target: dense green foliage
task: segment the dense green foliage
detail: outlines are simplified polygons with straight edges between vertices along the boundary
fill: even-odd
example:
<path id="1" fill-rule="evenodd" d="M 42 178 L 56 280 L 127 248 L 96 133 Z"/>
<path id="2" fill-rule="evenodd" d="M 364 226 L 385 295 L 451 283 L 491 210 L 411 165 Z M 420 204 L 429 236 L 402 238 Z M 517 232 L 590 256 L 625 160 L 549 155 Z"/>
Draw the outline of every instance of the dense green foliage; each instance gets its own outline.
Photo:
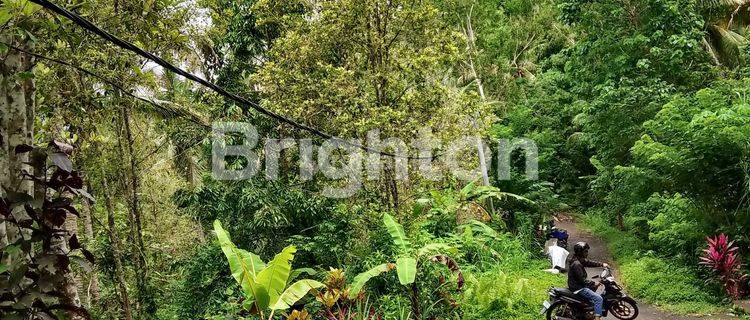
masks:
<path id="1" fill-rule="evenodd" d="M 538 146 L 539 179 L 527 179 L 524 154 L 512 152 L 510 179 L 499 179 L 498 156 L 486 157 L 489 180 L 461 181 L 447 174 L 432 178 L 415 170 L 421 164 L 410 161 L 408 180 L 398 176 L 398 160 L 375 154 L 386 162 L 376 175 L 329 180 L 323 170 L 301 178 L 299 146 L 280 153 L 278 179 L 267 179 L 262 173 L 244 181 L 219 181 L 212 174 L 211 121 L 250 122 L 263 139 L 292 138 L 324 143 L 318 136 L 279 123 L 250 108 L 168 72 L 81 29 L 71 22 L 26 0 L 0 2 L 0 148 L 0 203 L 9 203 L 28 161 L 14 151 L 56 140 L 76 148 L 69 158 L 88 183 L 75 187 L 91 194 L 95 201 L 72 199 L 65 226 L 40 232 L 81 240 L 97 259 L 94 271 L 71 267 L 65 297 L 99 319 L 362 319 L 534 319 L 549 287 L 564 285 L 564 277 L 543 272 L 547 267 L 539 227 L 556 214 L 581 213 L 587 226 L 607 241 L 628 292 L 637 299 L 677 313 L 709 313 L 725 309 L 729 301 L 716 274 L 698 264 L 708 237 L 724 233 L 734 240 L 740 256 L 750 251 L 750 74 L 744 35 L 750 20 L 750 2 L 683 0 L 424 0 L 166 0 L 68 1 L 59 3 L 109 31 L 274 112 L 335 135 L 365 140 L 369 131 L 409 141 L 426 127 L 438 144 L 471 134 L 486 139 L 494 155 L 502 151 L 495 140 L 528 138 Z M 14 241 L 26 241 L 8 227 L 25 208 L 18 205 L 0 216 L 0 284 L 23 275 Z M 346 198 L 327 198 L 325 188 L 354 182 L 362 188 Z M 456 156 L 462 166 L 479 164 L 475 141 L 470 151 Z M 249 163 L 240 157 L 227 159 L 233 169 Z M 264 156 L 272 151 L 261 146 L 253 150 Z M 12 47 L 45 55 L 32 57 Z M 230 143 L 242 143 L 240 136 L 230 136 Z M 447 173 L 446 166 L 436 165 L 435 172 Z M 71 68 L 52 58 L 89 70 Z"/>

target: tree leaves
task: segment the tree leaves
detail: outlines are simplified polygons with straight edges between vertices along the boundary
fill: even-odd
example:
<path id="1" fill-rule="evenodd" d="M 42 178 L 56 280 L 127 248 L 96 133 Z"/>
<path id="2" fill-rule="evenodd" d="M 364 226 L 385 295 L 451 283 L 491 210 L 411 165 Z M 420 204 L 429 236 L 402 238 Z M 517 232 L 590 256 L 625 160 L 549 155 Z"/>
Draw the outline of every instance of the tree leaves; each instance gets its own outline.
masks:
<path id="1" fill-rule="evenodd" d="M 413 212 L 414 216 L 418 216 L 424 213 L 425 209 L 430 205 L 430 201 L 431 200 L 422 198 L 416 200 L 413 206 Z"/>
<path id="2" fill-rule="evenodd" d="M 429 254 L 441 253 L 445 253 L 447 252 L 452 253 L 456 253 L 457 249 L 453 246 L 443 243 L 429 243 L 424 246 L 417 251 L 417 256 L 422 257 Z"/>
<path id="3" fill-rule="evenodd" d="M 390 214 L 386 213 L 383 216 L 383 222 L 387 230 L 391 236 L 395 245 L 400 249 L 401 253 L 405 253 L 410 249 L 411 244 L 406 236 L 402 225 L 395 221 L 395 220 Z"/>
<path id="4" fill-rule="evenodd" d="M 415 282 L 416 277 L 417 269 L 417 259 L 410 257 L 399 257 L 396 262 L 396 269 L 399 281 L 403 285 L 407 285 Z"/>
<path id="5" fill-rule="evenodd" d="M 298 268 L 300 269 L 296 269 L 292 270 L 288 279 L 288 282 L 291 282 L 304 273 L 305 273 L 311 276 L 317 274 L 317 270 L 310 268 Z"/>
<path id="6" fill-rule="evenodd" d="M 32 151 L 34 148 L 31 146 L 24 144 L 18 144 L 20 145 L 16 145 L 15 150 L 14 150 L 16 154 L 26 153 Z"/>
<path id="7" fill-rule="evenodd" d="M 366 283 L 371 279 L 383 273 L 388 272 L 391 268 L 390 264 L 385 263 L 374 267 L 367 271 L 361 273 L 355 276 L 349 289 L 349 294 L 351 298 L 356 297 L 360 292 Z"/>
<path id="8" fill-rule="evenodd" d="M 324 287 L 324 284 L 314 280 L 305 279 L 296 282 L 290 286 L 281 294 L 279 298 L 272 308 L 274 310 L 287 309 L 307 294 L 311 290 L 319 288 Z"/>
<path id="9" fill-rule="evenodd" d="M 463 286 L 465 281 L 463 275 L 457 262 L 453 259 L 445 255 L 436 255 L 430 258 L 430 262 L 438 263 L 444 265 L 456 276 L 457 280 L 457 288 L 460 290 Z"/>
<path id="10" fill-rule="evenodd" d="M 72 162 L 66 154 L 60 152 L 56 152 L 51 154 L 50 157 L 55 165 L 62 170 L 63 170 L 69 173 L 74 170 L 73 169 Z"/>

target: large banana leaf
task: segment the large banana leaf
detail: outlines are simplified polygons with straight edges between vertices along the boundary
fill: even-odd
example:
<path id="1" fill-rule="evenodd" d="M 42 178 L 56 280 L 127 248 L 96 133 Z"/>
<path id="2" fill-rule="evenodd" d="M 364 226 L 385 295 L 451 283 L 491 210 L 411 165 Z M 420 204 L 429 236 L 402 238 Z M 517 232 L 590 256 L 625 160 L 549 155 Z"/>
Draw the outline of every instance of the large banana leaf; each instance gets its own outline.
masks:
<path id="1" fill-rule="evenodd" d="M 503 201 L 510 199 L 531 204 L 534 204 L 534 202 L 524 197 L 511 193 L 501 191 L 496 187 L 492 186 L 476 185 L 475 182 L 471 182 L 464 187 L 460 192 L 463 199 L 467 201 L 475 201 L 480 202 L 490 198 L 494 198 L 498 200 Z"/>
<path id="2" fill-rule="evenodd" d="M 741 35 L 733 31 L 717 25 L 711 25 L 708 29 L 712 41 L 713 50 L 717 53 L 719 61 L 724 65 L 733 68 L 742 64 L 742 47 L 746 44 L 747 40 Z"/>
<path id="3" fill-rule="evenodd" d="M 279 253 L 268 263 L 266 268 L 259 272 L 256 278 L 256 283 L 261 286 L 267 291 L 268 297 L 268 303 L 261 306 L 259 300 L 259 307 L 265 309 L 266 307 L 275 305 L 279 297 L 285 288 L 291 272 L 291 260 L 293 260 L 296 249 L 294 246 L 288 246 Z"/>
<path id="4" fill-rule="evenodd" d="M 371 279 L 377 276 L 390 270 L 389 265 L 387 264 L 381 264 L 367 271 L 361 273 L 354 277 L 353 281 L 349 290 L 349 294 L 351 298 L 356 297 L 367 282 Z"/>
<path id="5" fill-rule="evenodd" d="M 417 267 L 417 263 L 415 258 L 409 257 L 402 257 L 397 259 L 396 264 L 396 269 L 399 281 L 402 285 L 406 285 L 414 283 L 416 277 Z"/>
<path id="6" fill-rule="evenodd" d="M 298 301 L 307 294 L 310 290 L 320 288 L 325 285 L 317 281 L 308 279 L 304 279 L 296 282 L 287 288 L 279 298 L 272 308 L 273 310 L 287 309 Z"/>
<path id="7" fill-rule="evenodd" d="M 265 268 L 265 265 L 259 256 L 247 251 L 237 248 L 232 242 L 228 233 L 222 227 L 220 222 L 217 219 L 214 223 L 214 229 L 221 247 L 229 263 L 232 275 L 242 288 L 245 294 L 247 299 L 256 299 L 257 289 L 255 286 L 255 281 L 259 272 Z"/>
<path id="8" fill-rule="evenodd" d="M 467 226 L 469 226 L 473 231 L 478 232 L 487 237 L 491 238 L 496 239 L 499 237 L 499 233 L 494 229 L 486 224 L 476 220 L 472 220 L 468 222 Z"/>
<path id="9" fill-rule="evenodd" d="M 385 226 L 392 238 L 395 245 L 400 249 L 401 253 L 406 253 L 410 247 L 411 244 L 406 236 L 402 225 L 399 224 L 392 216 L 387 213 L 385 213 L 383 217 L 383 222 Z"/>

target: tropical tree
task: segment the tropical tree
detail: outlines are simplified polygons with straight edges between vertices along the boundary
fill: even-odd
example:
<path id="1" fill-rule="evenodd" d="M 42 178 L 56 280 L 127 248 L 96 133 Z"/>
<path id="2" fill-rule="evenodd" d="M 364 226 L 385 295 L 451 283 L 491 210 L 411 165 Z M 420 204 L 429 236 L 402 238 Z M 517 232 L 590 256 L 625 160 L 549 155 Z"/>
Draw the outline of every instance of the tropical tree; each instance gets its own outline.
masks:
<path id="1" fill-rule="evenodd" d="M 462 38 L 448 27 L 440 18 L 440 11 L 430 2 L 371 0 L 319 1 L 308 7 L 302 16 L 298 12 L 286 13 L 277 9 L 287 3 L 299 3 L 293 0 L 259 2 L 256 6 L 265 21 L 285 21 L 277 39 L 268 53 L 268 60 L 250 80 L 260 89 L 264 104 L 272 109 L 344 138 L 364 138 L 367 132 L 378 129 L 383 138 L 398 138 L 408 143 L 420 129 L 426 128 L 442 141 L 480 131 L 493 120 L 487 105 L 478 104 L 477 95 L 448 85 L 444 79 L 451 75 L 453 67 L 460 62 Z M 403 201 L 402 194 L 418 183 L 397 180 L 392 158 L 384 158 L 382 172 L 368 179 L 378 184 L 377 188 L 384 191 L 381 196 L 383 205 L 396 209 Z M 468 125 L 473 117 L 479 120 L 477 126 Z"/>
<path id="2" fill-rule="evenodd" d="M 706 36 L 703 40 L 704 45 L 714 60 L 715 64 L 721 64 L 731 68 L 736 68 L 744 62 L 743 49 L 747 41 L 745 35 L 746 28 L 750 23 L 750 1 L 744 0 L 706 0 L 700 2 L 702 13 L 706 20 Z"/>

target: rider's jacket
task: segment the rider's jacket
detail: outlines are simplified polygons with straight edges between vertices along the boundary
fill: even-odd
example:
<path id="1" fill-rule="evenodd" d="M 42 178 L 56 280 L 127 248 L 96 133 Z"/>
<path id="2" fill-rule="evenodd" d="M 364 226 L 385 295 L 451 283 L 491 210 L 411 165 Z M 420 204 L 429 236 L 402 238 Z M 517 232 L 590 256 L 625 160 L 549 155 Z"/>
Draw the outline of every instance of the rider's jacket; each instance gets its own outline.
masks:
<path id="1" fill-rule="evenodd" d="M 599 262 L 581 258 L 573 257 L 569 260 L 568 275 L 568 287 L 571 291 L 576 292 L 584 288 L 590 287 L 593 285 L 593 281 L 589 280 L 585 267 L 603 267 L 603 264 Z"/>

